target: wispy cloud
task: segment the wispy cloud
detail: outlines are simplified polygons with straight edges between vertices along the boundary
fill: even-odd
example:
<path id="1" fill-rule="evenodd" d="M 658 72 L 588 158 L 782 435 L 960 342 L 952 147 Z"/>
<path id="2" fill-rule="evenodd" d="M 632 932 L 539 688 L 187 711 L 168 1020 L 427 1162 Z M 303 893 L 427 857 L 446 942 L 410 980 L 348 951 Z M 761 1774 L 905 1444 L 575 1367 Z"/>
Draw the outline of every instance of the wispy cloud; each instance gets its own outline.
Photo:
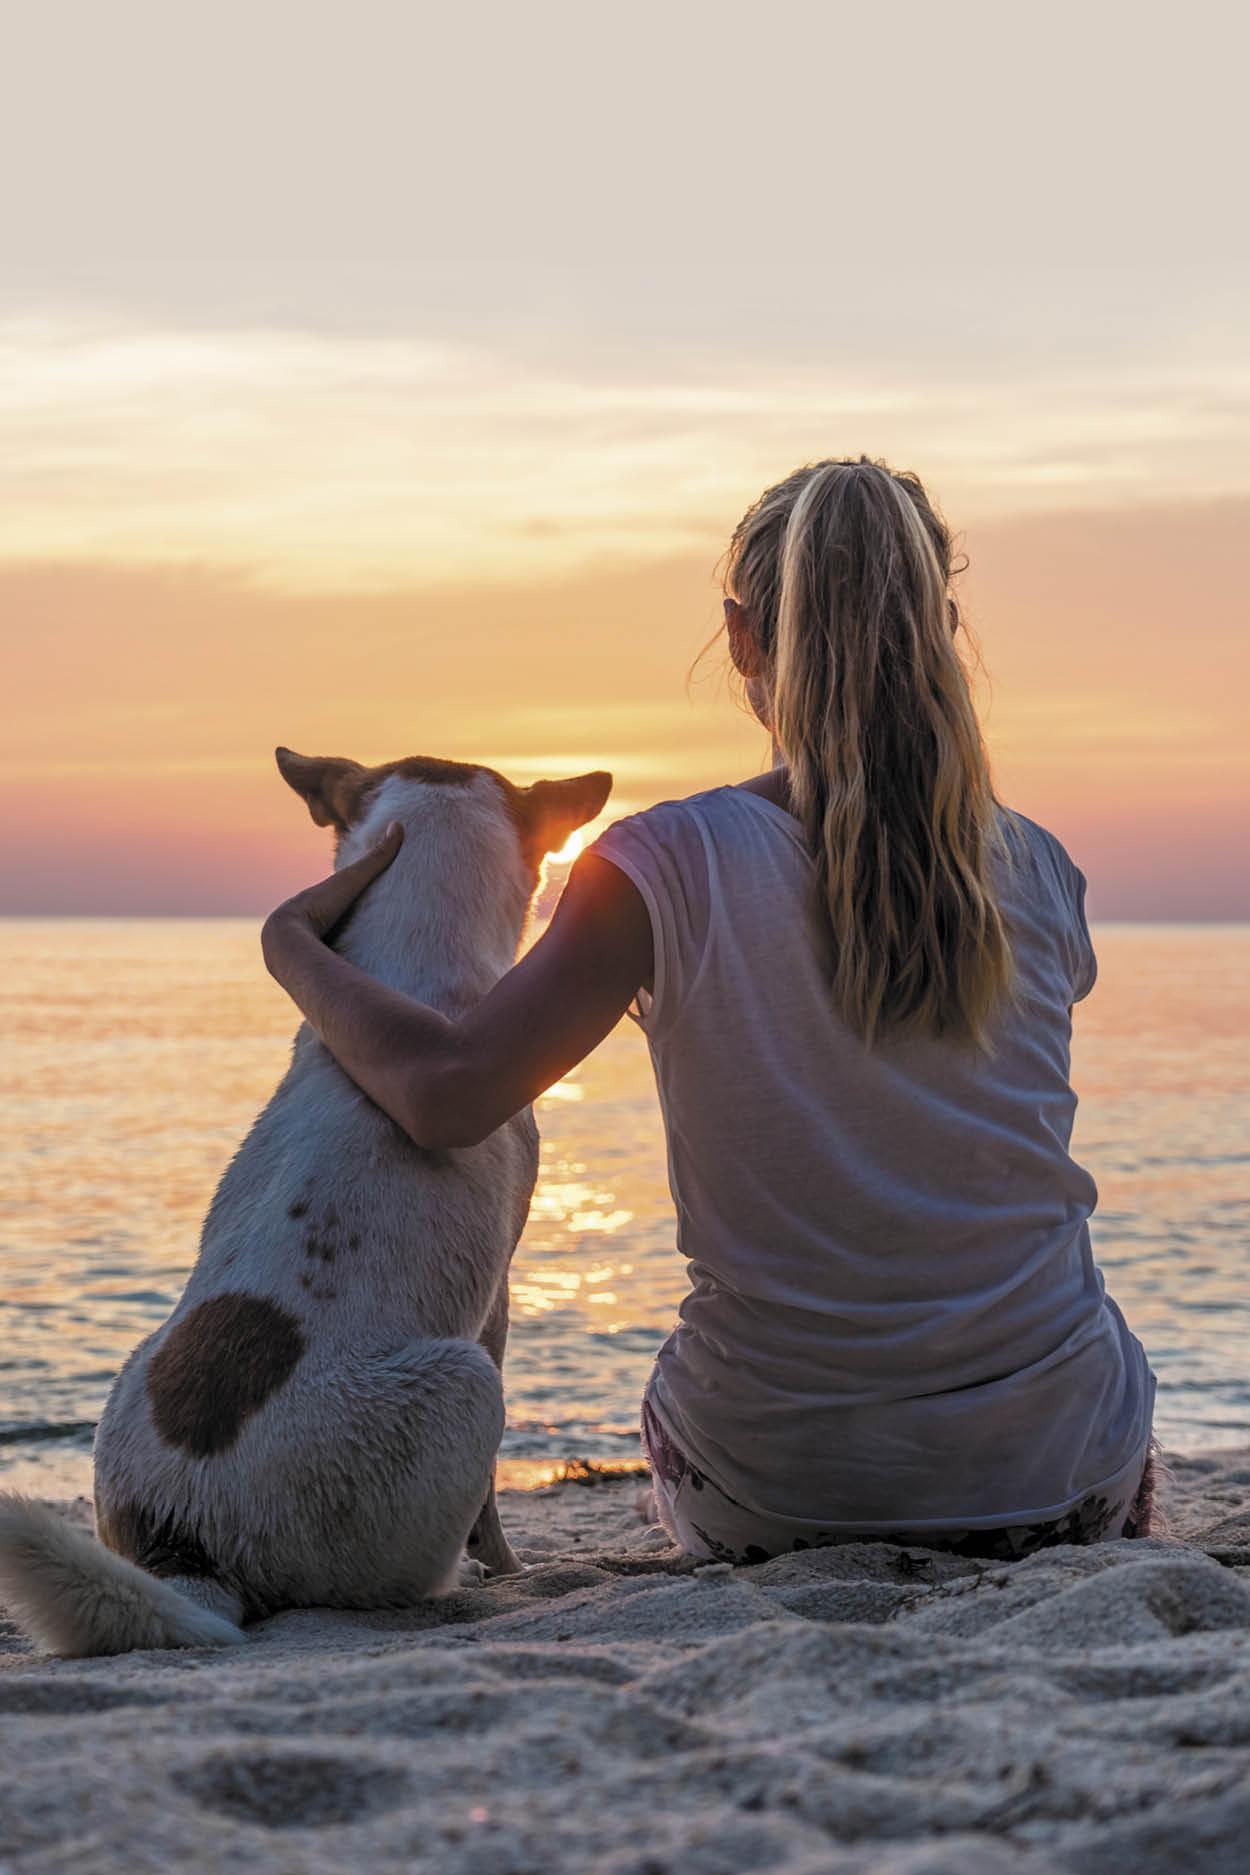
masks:
<path id="1" fill-rule="evenodd" d="M 181 331 L 80 316 L 15 318 L 0 324 L 0 417 L 8 441 L 0 479 L 0 559 L 201 563 L 243 569 L 256 582 L 301 590 L 544 579 L 605 559 L 642 561 L 695 550 L 716 556 L 736 515 L 770 478 L 815 455 L 867 451 L 921 472 L 956 525 L 1022 513 L 1204 498 L 1250 491 L 1250 376 L 1221 359 L 1142 377 L 1140 366 L 1022 370 L 1009 391 L 994 382 L 724 365 L 625 382 L 599 372 L 538 370 L 485 347 L 265 330 Z"/>

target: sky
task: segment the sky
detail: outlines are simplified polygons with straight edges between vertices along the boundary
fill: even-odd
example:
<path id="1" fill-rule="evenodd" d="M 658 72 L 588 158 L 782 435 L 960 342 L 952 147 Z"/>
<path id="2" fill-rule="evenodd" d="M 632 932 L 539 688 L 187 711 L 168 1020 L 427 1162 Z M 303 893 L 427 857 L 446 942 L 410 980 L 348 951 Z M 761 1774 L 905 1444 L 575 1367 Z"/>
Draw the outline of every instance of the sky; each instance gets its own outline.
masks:
<path id="1" fill-rule="evenodd" d="M 374 761 L 417 752 L 488 761 L 519 781 L 606 765 L 617 775 L 611 813 L 754 772 L 767 750 L 726 686 L 719 647 L 690 670 L 720 617 L 716 567 L 736 519 L 761 489 L 806 459 L 865 453 L 920 473 L 970 561 L 956 588 L 981 650 L 977 685 L 999 792 L 1058 833 L 1088 875 L 1095 918 L 1250 918 L 1247 577 L 1250 506 L 1250 257 L 1243 236 L 1245 21 L 1224 6 L 846 7 L 839 4 L 423 7 L 379 4 L 76 8 L 50 0 L 13 26 L 0 138 L 5 239 L 0 284 L 0 639 L 4 673 L 0 910 L 23 913 L 261 912 L 326 867 L 329 850 L 273 769 L 274 744 Z"/>

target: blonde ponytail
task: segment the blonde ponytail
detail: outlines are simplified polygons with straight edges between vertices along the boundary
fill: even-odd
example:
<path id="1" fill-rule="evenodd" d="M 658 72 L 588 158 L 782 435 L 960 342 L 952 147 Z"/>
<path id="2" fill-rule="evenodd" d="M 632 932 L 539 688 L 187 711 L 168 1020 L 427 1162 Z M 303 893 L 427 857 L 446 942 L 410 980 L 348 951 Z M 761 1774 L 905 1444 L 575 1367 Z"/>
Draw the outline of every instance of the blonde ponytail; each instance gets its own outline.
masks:
<path id="1" fill-rule="evenodd" d="M 1012 981 L 1010 947 L 991 878 L 993 855 L 1005 853 L 1002 827 L 967 678 L 953 641 L 949 536 L 918 479 L 864 458 L 806 466 L 761 497 L 734 533 L 726 585 L 750 614 L 766 661 L 774 734 L 788 766 L 793 810 L 805 828 L 816 862 L 815 918 L 828 950 L 833 1001 L 847 1024 L 869 1044 L 885 1033 L 921 1033 L 985 1044 L 989 1014 Z"/>

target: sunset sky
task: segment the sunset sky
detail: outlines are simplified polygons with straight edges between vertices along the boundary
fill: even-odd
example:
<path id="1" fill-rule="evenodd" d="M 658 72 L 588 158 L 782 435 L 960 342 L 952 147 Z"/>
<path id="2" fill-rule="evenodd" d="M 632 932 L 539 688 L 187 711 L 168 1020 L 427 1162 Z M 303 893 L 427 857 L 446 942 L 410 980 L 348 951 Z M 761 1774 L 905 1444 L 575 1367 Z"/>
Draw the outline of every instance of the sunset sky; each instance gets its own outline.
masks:
<path id="1" fill-rule="evenodd" d="M 957 588 L 981 646 L 987 734 L 1001 793 L 1058 832 L 1090 878 L 1090 909 L 1100 918 L 1250 918 L 1247 577 L 1250 552 L 1250 272 L 1243 223 L 1245 27 L 1221 7 L 1074 7 L 635 4 L 632 8 L 220 5 L 196 11 L 118 2 L 107 9 L 27 8 L 6 54 L 4 267 L 0 270 L 0 597 L 5 709 L 0 910 L 36 913 L 262 911 L 325 867 L 329 849 L 273 770 L 273 744 L 377 760 L 419 751 L 489 761 L 519 780 L 607 765 L 617 774 L 613 813 L 752 772 L 765 750 L 721 681 L 719 650 L 687 672 L 720 615 L 715 566 L 735 521 L 761 488 L 807 458 L 864 452 L 920 472 L 971 560 Z"/>

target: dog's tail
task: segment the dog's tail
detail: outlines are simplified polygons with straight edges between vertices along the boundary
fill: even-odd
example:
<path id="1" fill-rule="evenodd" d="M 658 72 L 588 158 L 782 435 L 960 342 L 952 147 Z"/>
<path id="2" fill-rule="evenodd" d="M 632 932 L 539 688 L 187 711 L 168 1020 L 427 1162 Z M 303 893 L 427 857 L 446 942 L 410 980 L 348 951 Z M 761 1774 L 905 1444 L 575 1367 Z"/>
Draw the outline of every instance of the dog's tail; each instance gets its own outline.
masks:
<path id="1" fill-rule="evenodd" d="M 246 1637 L 233 1621 L 119 1556 L 45 1507 L 16 1495 L 0 1494 L 0 1600 L 40 1648 L 64 1656 L 112 1655 L 139 1649 L 216 1646 L 241 1643 Z M 187 1587 L 239 1607 L 226 1589 L 187 1581 Z"/>

